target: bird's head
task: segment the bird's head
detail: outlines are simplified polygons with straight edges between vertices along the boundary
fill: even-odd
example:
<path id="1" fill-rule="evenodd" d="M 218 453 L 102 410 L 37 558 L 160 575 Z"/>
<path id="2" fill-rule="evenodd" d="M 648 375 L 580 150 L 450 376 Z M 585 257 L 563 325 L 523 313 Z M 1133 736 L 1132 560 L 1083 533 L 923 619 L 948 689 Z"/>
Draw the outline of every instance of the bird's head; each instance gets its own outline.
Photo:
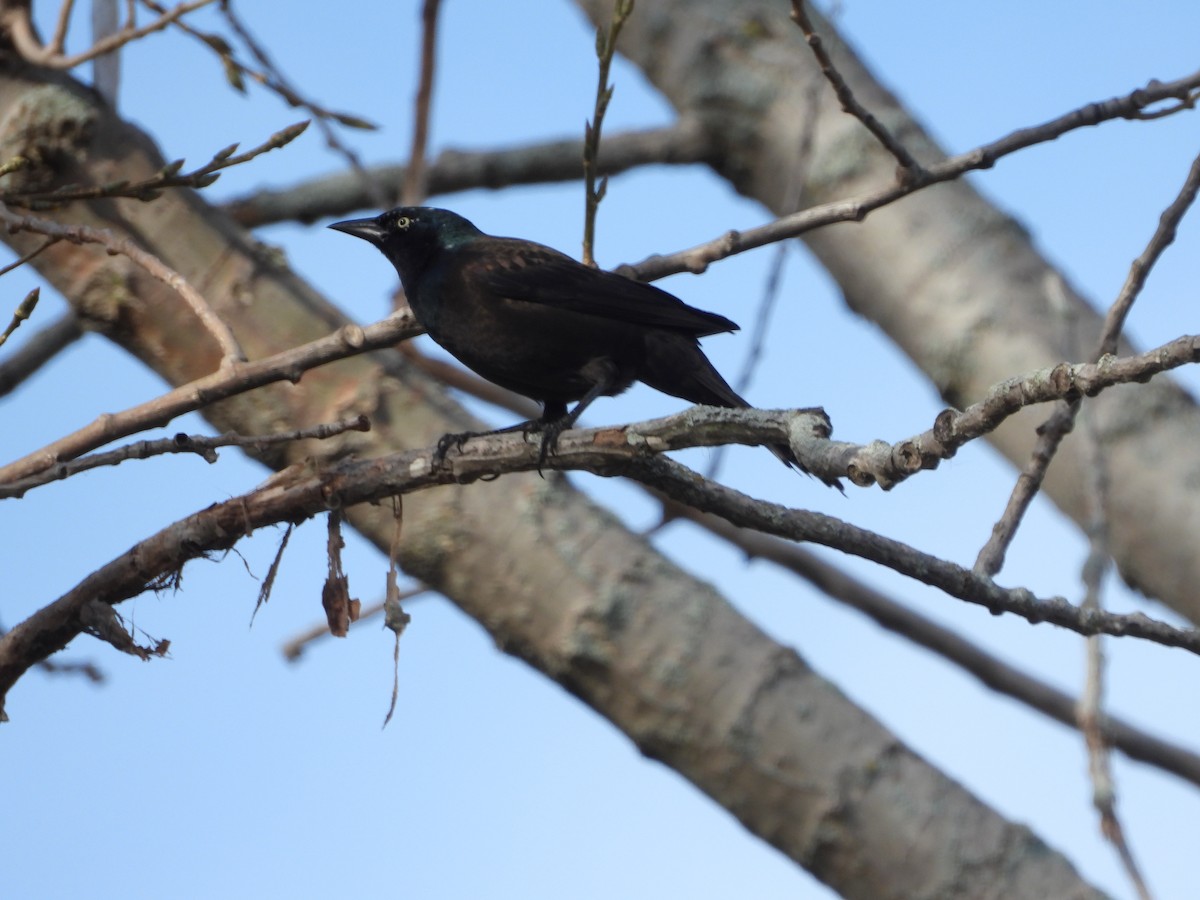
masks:
<path id="1" fill-rule="evenodd" d="M 448 210 L 429 207 L 398 207 L 373 218 L 348 220 L 330 224 L 330 228 L 364 239 L 378 248 L 395 266 L 403 281 L 417 277 L 440 251 L 450 249 L 483 233 L 468 220 Z"/>

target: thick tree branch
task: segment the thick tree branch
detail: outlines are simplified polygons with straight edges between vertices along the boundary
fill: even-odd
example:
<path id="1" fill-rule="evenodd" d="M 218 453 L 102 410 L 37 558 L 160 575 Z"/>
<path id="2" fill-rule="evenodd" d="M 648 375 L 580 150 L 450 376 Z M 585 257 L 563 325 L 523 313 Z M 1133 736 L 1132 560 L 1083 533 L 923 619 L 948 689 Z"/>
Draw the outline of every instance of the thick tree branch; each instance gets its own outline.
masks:
<path id="1" fill-rule="evenodd" d="M 768 560 L 804 579 L 834 599 L 865 614 L 882 627 L 946 659 L 994 691 L 1014 699 L 1068 727 L 1078 727 L 1076 698 L 1006 663 L 985 649 L 881 592 L 797 544 L 750 529 L 740 528 L 717 516 L 703 513 L 690 507 L 667 501 L 666 514 L 691 521 L 743 551 L 748 557 Z M 1101 716 L 1097 724 L 1104 738 L 1130 758 L 1163 769 L 1200 787 L 1200 756 L 1186 748 L 1157 737 L 1116 716 Z"/>
<path id="2" fill-rule="evenodd" d="M 175 583 L 185 562 L 229 548 L 256 529 L 284 522 L 297 522 L 330 508 L 346 508 L 441 485 L 466 484 L 541 468 L 586 470 L 599 475 L 626 475 L 700 511 L 714 513 L 734 524 L 795 541 L 812 542 L 876 562 L 959 599 L 986 607 L 992 614 L 1011 613 L 1034 623 L 1048 622 L 1084 635 L 1102 634 L 1137 637 L 1200 654 L 1200 631 L 1181 630 L 1138 613 L 1121 615 L 1079 609 L 1061 598 L 1042 599 L 1023 589 L 1007 589 L 960 566 L 828 516 L 755 499 L 705 479 L 680 464 L 654 454 L 663 450 L 726 443 L 732 430 L 738 443 L 775 444 L 795 430 L 782 420 L 751 412 L 703 408 L 625 427 L 567 431 L 561 436 L 557 454 L 542 462 L 539 445 L 518 434 L 495 434 L 472 439 L 439 463 L 436 448 L 406 451 L 368 460 L 343 462 L 316 474 L 274 478 L 255 491 L 194 514 L 138 544 L 0 638 L 0 698 L 32 664 L 61 649 L 86 627 L 81 612 L 97 603 L 116 604 L 162 584 Z"/>
<path id="3" fill-rule="evenodd" d="M 582 140 L 573 138 L 488 151 L 443 150 L 426 170 L 428 194 L 441 195 L 479 188 L 495 189 L 518 185 L 578 180 L 581 175 Z M 341 173 L 308 181 L 289 188 L 263 190 L 231 201 L 224 208 L 244 227 L 256 227 L 283 221 L 312 222 L 328 216 L 348 214 L 377 204 L 352 173 Z M 597 164 L 600 175 L 611 175 L 647 164 L 691 164 L 705 161 L 711 145 L 695 121 L 686 117 L 668 128 L 620 133 L 605 138 Z M 394 196 L 402 190 L 407 170 L 400 164 L 367 168 L 370 178 Z"/>
<path id="4" fill-rule="evenodd" d="M 796 544 L 749 529 L 739 528 L 714 515 L 706 514 L 650 491 L 663 505 L 663 524 L 683 517 L 731 543 L 749 557 L 768 559 L 810 582 L 833 599 L 859 610 L 881 625 L 957 665 L 991 689 L 1029 705 L 1033 709 L 1070 727 L 1078 727 L 1076 698 L 1009 665 L 961 636 L 891 599 Z M 1162 769 L 1200 786 L 1200 756 L 1115 717 L 1104 717 L 1099 724 L 1106 739 L 1131 758 Z M 529 419 L 537 415 L 540 408 L 533 402 L 498 387 L 456 366 L 413 352 L 416 364 L 448 386 Z M 722 444 L 716 447 L 718 452 L 730 445 Z M 411 343 L 402 349 L 413 351 Z"/>

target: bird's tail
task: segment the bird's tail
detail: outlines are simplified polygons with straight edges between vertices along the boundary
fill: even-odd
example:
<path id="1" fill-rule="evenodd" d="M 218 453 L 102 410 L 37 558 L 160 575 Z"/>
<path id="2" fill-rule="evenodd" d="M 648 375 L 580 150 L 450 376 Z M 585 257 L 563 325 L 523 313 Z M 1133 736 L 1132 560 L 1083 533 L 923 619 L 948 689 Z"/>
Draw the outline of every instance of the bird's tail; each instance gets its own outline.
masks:
<path id="1" fill-rule="evenodd" d="M 750 408 L 750 404 L 729 385 L 706 357 L 695 339 L 685 335 L 658 332 L 647 336 L 648 343 L 645 366 L 639 380 L 660 391 L 697 404 L 731 408 Z M 811 475 L 795 456 L 790 447 L 784 444 L 771 444 L 766 447 L 787 466 Z"/>

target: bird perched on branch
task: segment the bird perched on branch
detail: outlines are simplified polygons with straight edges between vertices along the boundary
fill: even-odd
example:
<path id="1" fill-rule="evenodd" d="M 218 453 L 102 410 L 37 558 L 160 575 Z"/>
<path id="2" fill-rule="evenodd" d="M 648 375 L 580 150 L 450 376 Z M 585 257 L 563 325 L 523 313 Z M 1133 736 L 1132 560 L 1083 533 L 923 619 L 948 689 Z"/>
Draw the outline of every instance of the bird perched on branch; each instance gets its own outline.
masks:
<path id="1" fill-rule="evenodd" d="M 328 227 L 364 239 L 379 249 L 394 264 L 415 317 L 438 344 L 485 379 L 543 404 L 541 418 L 508 429 L 542 433 L 542 461 L 560 436 L 597 397 L 618 395 L 637 381 L 693 403 L 743 409 L 750 405 L 729 386 L 700 349 L 698 338 L 739 328 L 724 316 L 693 308 L 660 288 L 587 266 L 551 248 L 527 240 L 489 236 L 460 215 L 438 208 L 400 207 L 375 217 L 337 222 Z M 768 448 L 788 466 L 802 468 L 789 447 L 781 443 Z M 460 446 L 470 434 L 443 438 L 442 453 L 455 440 Z"/>

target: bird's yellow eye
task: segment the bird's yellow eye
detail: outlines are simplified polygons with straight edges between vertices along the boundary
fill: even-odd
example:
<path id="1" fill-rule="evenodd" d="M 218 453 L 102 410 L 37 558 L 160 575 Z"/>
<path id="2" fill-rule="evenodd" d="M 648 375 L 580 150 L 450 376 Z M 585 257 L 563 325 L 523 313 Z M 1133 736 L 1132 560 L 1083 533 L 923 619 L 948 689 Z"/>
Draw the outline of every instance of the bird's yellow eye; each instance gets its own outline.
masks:
<path id="1" fill-rule="evenodd" d="M 409 217 L 401 216 L 396 219 L 396 227 L 403 229 L 407 229 L 411 225 L 412 221 Z"/>

